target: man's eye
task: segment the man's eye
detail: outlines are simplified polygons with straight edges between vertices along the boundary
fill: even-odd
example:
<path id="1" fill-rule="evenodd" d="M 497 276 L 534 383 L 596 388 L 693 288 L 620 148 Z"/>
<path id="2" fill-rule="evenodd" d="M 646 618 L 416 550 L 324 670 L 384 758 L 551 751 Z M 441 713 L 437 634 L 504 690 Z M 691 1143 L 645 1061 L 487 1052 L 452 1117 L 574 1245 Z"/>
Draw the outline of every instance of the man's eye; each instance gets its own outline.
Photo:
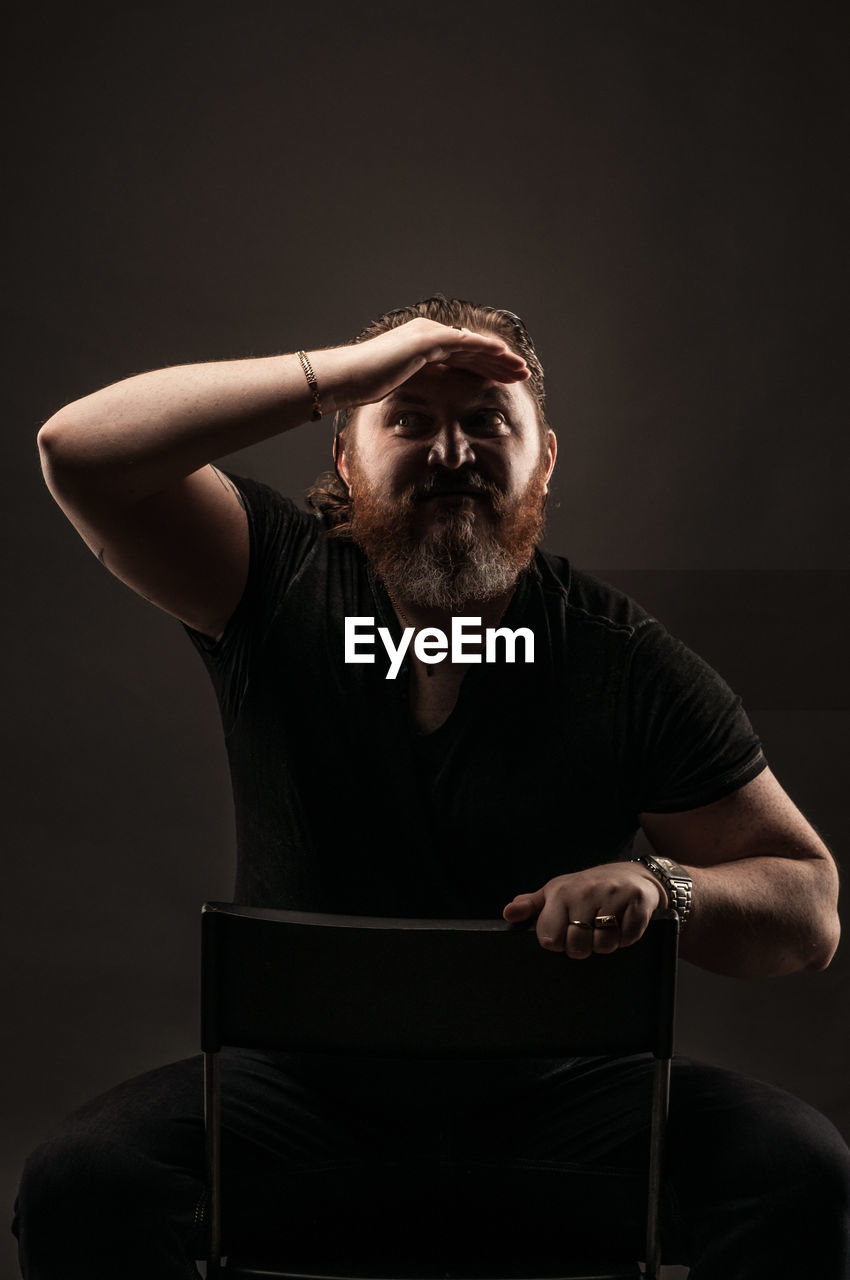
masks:
<path id="1" fill-rule="evenodd" d="M 508 429 L 508 424 L 504 414 L 497 409 L 480 410 L 469 417 L 468 424 L 471 429 L 480 433 L 488 434 L 501 434 Z"/>
<path id="2" fill-rule="evenodd" d="M 424 415 L 414 412 L 406 411 L 395 415 L 392 424 L 401 434 L 413 434 L 423 429 L 427 424 Z"/>
<path id="3" fill-rule="evenodd" d="M 510 428 L 503 413 L 496 409 L 483 409 L 471 413 L 462 420 L 464 429 L 477 435 L 494 435 L 505 434 Z M 414 411 L 402 411 L 395 414 L 389 424 L 397 434 L 410 436 L 425 433 L 434 429 L 430 415 Z"/>

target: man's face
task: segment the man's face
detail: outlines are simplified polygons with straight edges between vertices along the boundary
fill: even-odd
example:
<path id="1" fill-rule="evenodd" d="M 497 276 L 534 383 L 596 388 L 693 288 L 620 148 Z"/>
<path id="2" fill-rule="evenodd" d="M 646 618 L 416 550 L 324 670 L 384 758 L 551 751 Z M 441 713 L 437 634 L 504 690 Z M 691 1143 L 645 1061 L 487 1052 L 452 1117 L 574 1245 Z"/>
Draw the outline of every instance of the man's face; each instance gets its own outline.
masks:
<path id="1" fill-rule="evenodd" d="M 349 438 L 339 452 L 338 466 L 352 496 L 352 530 L 390 589 L 412 601 L 445 608 L 457 608 L 463 599 L 489 599 L 507 588 L 529 561 L 542 530 L 543 501 L 557 449 L 553 432 L 542 442 L 533 398 L 521 383 L 501 384 L 443 364 L 430 364 L 381 401 L 361 407 L 346 433 Z"/>

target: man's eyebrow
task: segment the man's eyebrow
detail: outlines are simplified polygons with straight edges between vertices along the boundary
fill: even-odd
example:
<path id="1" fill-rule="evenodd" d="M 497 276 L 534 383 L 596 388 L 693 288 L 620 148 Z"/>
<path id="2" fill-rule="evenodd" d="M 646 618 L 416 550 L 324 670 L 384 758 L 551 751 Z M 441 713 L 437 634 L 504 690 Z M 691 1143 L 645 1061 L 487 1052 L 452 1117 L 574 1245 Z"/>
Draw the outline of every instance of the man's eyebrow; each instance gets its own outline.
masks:
<path id="1" fill-rule="evenodd" d="M 499 383 L 482 390 L 477 398 L 466 407 L 467 412 L 496 403 L 507 409 L 513 407 L 510 396 Z M 411 393 L 405 392 L 401 387 L 392 392 L 382 402 L 387 405 L 394 405 L 400 403 L 427 408 L 432 406 L 433 400 Z"/>
<path id="2" fill-rule="evenodd" d="M 402 402 L 419 406 L 427 406 L 430 402 L 411 393 L 410 394 L 398 389 L 388 394 L 384 399 L 382 403 L 389 404 Z"/>

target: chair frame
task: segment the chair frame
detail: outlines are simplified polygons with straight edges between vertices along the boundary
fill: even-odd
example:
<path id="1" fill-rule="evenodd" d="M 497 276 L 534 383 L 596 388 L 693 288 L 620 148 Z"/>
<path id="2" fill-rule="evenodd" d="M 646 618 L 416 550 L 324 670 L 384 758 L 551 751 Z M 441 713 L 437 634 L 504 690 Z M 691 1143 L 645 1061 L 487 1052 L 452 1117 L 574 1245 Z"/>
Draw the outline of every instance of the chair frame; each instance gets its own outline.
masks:
<path id="1" fill-rule="evenodd" d="M 674 910 L 656 910 L 644 937 L 631 947 L 576 963 L 540 947 L 532 926 L 509 925 L 501 920 L 425 920 L 360 917 L 241 907 L 225 903 L 206 903 L 202 910 L 202 1049 L 204 1057 L 204 1109 L 209 1198 L 208 1277 L 302 1277 L 304 1273 L 244 1264 L 223 1265 L 221 1230 L 221 1078 L 219 1052 L 222 1045 L 392 1056 L 573 1056 L 589 1053 L 648 1051 L 654 1055 L 648 1180 L 645 1270 L 615 1268 L 590 1272 L 558 1271 L 563 1280 L 614 1280 L 637 1275 L 657 1280 L 660 1263 L 660 1195 L 673 1046 L 679 918 Z M 457 977 L 466 956 L 472 965 L 486 952 L 486 986 L 464 991 Z M 581 1020 L 592 1017 L 603 997 L 608 1004 L 597 1032 L 586 1039 Z M 358 964 L 338 964 L 343 939 L 346 958 L 358 947 Z M 629 983 L 610 983 L 612 969 L 628 974 Z M 442 970 L 434 974 L 434 957 L 443 956 Z M 503 1040 L 493 1045 L 493 1021 Z M 229 967 L 234 956 L 240 972 L 234 976 Z"/>

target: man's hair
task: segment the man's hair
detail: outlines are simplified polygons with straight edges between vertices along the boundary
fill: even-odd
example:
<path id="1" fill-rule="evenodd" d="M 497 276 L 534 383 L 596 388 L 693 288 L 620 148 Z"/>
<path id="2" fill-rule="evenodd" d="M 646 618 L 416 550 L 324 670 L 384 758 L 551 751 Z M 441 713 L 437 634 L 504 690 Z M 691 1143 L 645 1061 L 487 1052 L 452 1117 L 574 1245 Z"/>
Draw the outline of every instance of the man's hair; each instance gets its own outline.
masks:
<path id="1" fill-rule="evenodd" d="M 448 298 L 439 293 L 413 304 L 388 311 L 367 325 L 354 339 L 354 343 L 364 342 L 418 317 L 424 317 L 449 326 L 459 326 L 477 332 L 491 332 L 503 339 L 512 350 L 524 358 L 530 373 L 529 379 L 524 383 L 534 401 L 542 443 L 549 428 L 546 416 L 543 367 L 522 318 L 510 311 L 455 298 Z M 337 472 L 327 472 L 320 476 L 306 495 L 310 506 L 326 518 L 332 532 L 340 536 L 346 536 L 351 514 L 351 501 L 348 489 Z M 334 420 L 334 435 L 343 439 L 360 406 L 351 406 L 338 411 Z"/>

